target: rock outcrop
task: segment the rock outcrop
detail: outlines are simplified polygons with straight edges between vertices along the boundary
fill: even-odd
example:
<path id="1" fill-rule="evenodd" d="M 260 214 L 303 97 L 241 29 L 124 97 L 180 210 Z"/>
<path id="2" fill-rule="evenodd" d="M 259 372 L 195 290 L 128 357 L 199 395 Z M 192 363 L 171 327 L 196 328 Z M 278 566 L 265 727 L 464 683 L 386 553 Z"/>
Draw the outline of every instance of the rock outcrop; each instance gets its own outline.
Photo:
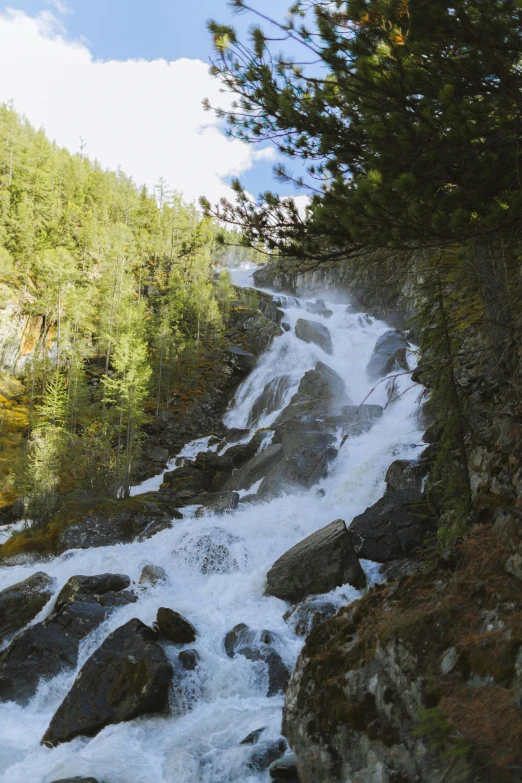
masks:
<path id="1" fill-rule="evenodd" d="M 295 333 L 298 338 L 308 343 L 313 343 L 317 345 L 329 354 L 333 354 L 333 345 L 328 328 L 319 322 L 299 318 L 296 323 Z"/>
<path id="2" fill-rule="evenodd" d="M 274 564 L 267 575 L 266 593 L 291 602 L 298 602 L 311 595 L 325 593 L 338 586 L 348 583 L 359 589 L 366 586 L 366 578 L 354 549 L 351 536 L 343 520 L 337 520 L 312 534 L 283 554 Z"/>
<path id="3" fill-rule="evenodd" d="M 0 643 L 4 642 L 34 619 L 52 597 L 55 580 L 43 572 L 37 572 L 24 580 L 5 589 L 0 592 Z"/>
<path id="4" fill-rule="evenodd" d="M 173 670 L 164 651 L 156 640 L 156 633 L 137 619 L 133 619 L 110 634 L 83 666 L 71 690 L 58 709 L 42 739 L 42 743 L 52 747 L 81 735 L 90 737 L 94 736 L 107 725 L 130 720 L 140 715 L 167 712 L 169 685 L 173 675 Z"/>
<path id="5" fill-rule="evenodd" d="M 354 518 L 349 528 L 355 550 L 359 557 L 381 563 L 385 563 L 412 555 L 420 548 L 427 537 L 435 535 L 437 527 L 436 519 L 430 514 L 421 492 L 414 489 L 400 489 L 387 492 L 379 501 Z"/>

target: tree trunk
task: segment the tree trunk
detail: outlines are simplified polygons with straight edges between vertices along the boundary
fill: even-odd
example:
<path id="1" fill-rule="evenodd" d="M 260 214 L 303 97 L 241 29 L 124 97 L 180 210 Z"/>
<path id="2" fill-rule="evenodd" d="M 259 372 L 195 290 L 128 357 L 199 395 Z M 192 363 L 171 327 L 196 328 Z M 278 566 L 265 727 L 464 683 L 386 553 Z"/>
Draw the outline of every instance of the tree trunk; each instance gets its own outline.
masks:
<path id="1" fill-rule="evenodd" d="M 511 374 L 513 367 L 513 326 L 504 256 L 504 249 L 500 241 L 485 241 L 479 240 L 474 243 L 473 250 L 473 266 L 483 305 L 490 345 L 498 372 L 504 378 Z"/>

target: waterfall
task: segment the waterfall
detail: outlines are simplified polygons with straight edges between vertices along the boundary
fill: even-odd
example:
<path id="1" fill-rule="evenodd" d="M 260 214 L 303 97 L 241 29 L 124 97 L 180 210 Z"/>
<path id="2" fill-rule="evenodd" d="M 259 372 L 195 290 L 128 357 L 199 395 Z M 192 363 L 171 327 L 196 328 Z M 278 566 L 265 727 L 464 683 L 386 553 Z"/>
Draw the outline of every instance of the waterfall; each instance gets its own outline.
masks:
<path id="1" fill-rule="evenodd" d="M 418 389 L 412 389 L 388 406 L 371 430 L 343 443 L 338 432 L 338 457 L 330 466 L 329 475 L 313 488 L 255 505 L 243 504 L 229 515 L 194 518 L 190 508 L 183 509 L 184 519 L 146 541 L 101 548 L 70 551 L 47 562 L 0 568 L 0 590 L 42 569 L 57 579 L 57 592 L 73 574 L 93 575 L 106 572 L 125 573 L 136 583 L 137 603 L 120 607 L 81 643 L 78 667 L 42 684 L 26 708 L 13 703 L 0 704 L 0 780 L 4 783 L 49 783 L 57 779 L 79 775 L 113 783 L 268 783 L 268 773 L 249 770 L 247 762 L 253 746 L 239 744 L 250 732 L 265 727 L 264 739 L 280 737 L 283 696 L 266 697 L 266 669 L 258 662 L 239 656 L 228 658 L 222 645 L 226 633 L 238 623 L 272 632 L 274 647 L 286 664 L 292 668 L 303 642 L 282 619 L 288 605 L 274 597 L 264 597 L 265 577 L 276 558 L 306 536 L 338 518 L 349 521 L 384 494 L 386 469 L 394 459 L 414 459 L 422 449 L 418 418 Z M 189 619 L 197 629 L 198 670 L 188 677 L 186 712 L 167 717 L 149 716 L 107 727 L 93 739 L 79 738 L 50 750 L 39 743 L 56 709 L 70 689 L 82 665 L 108 634 L 135 616 L 151 626 L 159 606 L 170 607 Z M 269 428 L 295 392 L 304 373 L 322 360 L 344 379 L 348 396 L 359 405 L 375 385 L 366 378 L 366 368 L 377 340 L 390 327 L 344 304 L 325 302 L 327 314 L 306 314 L 306 301 L 279 296 L 278 303 L 290 328 L 275 341 L 239 388 L 224 421 L 228 427 L 255 429 Z M 237 567 L 227 573 L 202 573 L 194 565 L 197 543 L 202 534 L 218 541 L 226 538 Z M 319 346 L 297 339 L 294 329 L 297 319 L 306 317 L 326 325 L 335 348 L 329 356 Z M 253 423 L 249 420 L 253 406 L 268 383 L 284 376 L 278 406 Z M 165 568 L 170 580 L 144 590 L 137 584 L 141 570 L 147 563 Z M 348 585 L 328 593 L 328 600 L 339 606 L 353 601 L 360 594 Z M 181 454 L 190 459 L 209 445 L 205 439 L 185 446 Z M 386 383 L 378 385 L 367 402 L 387 405 Z M 233 272 L 233 283 L 252 286 L 249 269 Z M 362 561 L 370 583 L 379 579 L 378 564 Z M 161 475 L 133 489 L 133 494 L 159 488 Z M 406 377 L 397 379 L 398 394 L 410 385 Z M 180 649 L 166 648 L 173 661 Z M 49 604 L 34 621 L 49 614 Z"/>

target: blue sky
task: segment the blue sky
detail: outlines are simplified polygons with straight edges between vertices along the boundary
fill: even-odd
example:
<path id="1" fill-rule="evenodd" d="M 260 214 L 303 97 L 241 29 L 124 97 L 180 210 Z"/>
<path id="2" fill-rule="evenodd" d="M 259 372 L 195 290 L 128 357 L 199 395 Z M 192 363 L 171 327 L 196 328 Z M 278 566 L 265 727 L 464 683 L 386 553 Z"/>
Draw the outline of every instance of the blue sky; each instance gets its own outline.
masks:
<path id="1" fill-rule="evenodd" d="M 9 55 L 9 72 L 14 68 L 28 73 L 25 81 L 10 75 L 0 81 L 0 101 L 12 98 L 33 124 L 41 125 L 64 146 L 74 147 L 74 138 L 86 137 L 88 153 L 109 167 L 120 164 L 138 180 L 158 178 L 158 160 L 151 161 L 149 177 L 145 159 L 137 161 L 138 153 L 143 157 L 146 132 L 142 127 L 134 148 L 137 160 L 132 159 L 131 138 L 125 138 L 128 149 L 117 140 L 135 131 L 130 104 L 135 98 L 134 117 L 138 116 L 145 103 L 151 120 L 157 113 L 163 125 L 168 122 L 176 139 L 169 147 L 167 136 L 162 140 L 159 126 L 149 127 L 152 144 L 156 133 L 157 158 L 164 142 L 166 158 L 174 150 L 180 156 L 180 146 L 187 141 L 181 130 L 187 98 L 176 98 L 180 84 L 194 78 L 193 97 L 200 101 L 211 88 L 216 102 L 216 85 L 208 87 L 200 67 L 178 64 L 176 74 L 152 64 L 160 58 L 170 62 L 192 57 L 207 64 L 213 48 L 205 22 L 210 18 L 232 23 L 244 34 L 255 19 L 249 14 L 234 14 L 225 0 L 43 0 L 13 0 L 0 3 L 0 28 L 3 22 L 3 41 L 12 41 L 12 53 L 4 50 L 5 64 Z M 235 149 L 236 158 L 221 146 L 209 160 L 223 161 L 219 175 L 226 184 L 234 174 L 239 174 L 243 183 L 254 195 L 269 187 L 286 194 L 291 191 L 275 181 L 271 173 L 274 161 L 267 151 Z M 117 128 L 123 113 L 110 117 L 110 105 L 115 96 L 100 94 L 101 117 L 105 117 L 106 138 L 100 138 L 101 128 L 92 126 L 92 113 L 98 111 L 96 97 L 108 82 L 119 85 L 118 99 L 124 91 L 127 98 L 125 109 L 130 113 L 123 130 Z M 92 103 L 91 110 L 83 109 L 78 98 L 74 127 L 71 119 L 72 105 L 68 114 L 64 110 L 75 83 L 73 76 L 76 66 L 79 74 L 76 84 L 82 84 Z M 252 4 L 266 14 L 281 18 L 287 7 L 287 0 L 252 0 Z M 183 162 L 165 166 L 165 175 L 173 187 L 187 192 L 186 177 L 182 177 Z M 204 188 L 203 177 L 188 188 L 189 197 L 196 197 L 197 187 Z M 31 88 L 31 72 L 41 74 L 41 86 Z M 177 111 L 165 116 L 165 101 L 177 104 Z M 163 91 L 153 102 L 154 82 L 163 84 Z M 95 65 L 109 62 L 102 80 Z M 123 68 L 118 69 L 113 61 L 125 64 L 128 79 L 120 78 Z M 137 60 L 148 61 L 139 69 L 128 62 Z M 207 139 L 217 139 L 214 127 L 208 130 Z M 191 128 L 199 128 L 194 107 Z M 6 74 L 0 50 L 0 72 Z M 133 95 L 136 81 L 143 87 Z M 219 190 L 209 186 L 211 196 Z M 61 126 L 57 115 L 63 111 Z M 155 82 L 155 71 L 162 73 Z M 180 182 L 173 182 L 178 171 Z M 151 81 L 151 89 L 146 88 L 147 80 Z M 193 154 L 187 147 L 186 155 Z M 195 148 L 194 157 L 200 158 Z M 85 67 L 89 57 L 90 68 Z M 49 75 L 44 74 L 48 64 Z"/>

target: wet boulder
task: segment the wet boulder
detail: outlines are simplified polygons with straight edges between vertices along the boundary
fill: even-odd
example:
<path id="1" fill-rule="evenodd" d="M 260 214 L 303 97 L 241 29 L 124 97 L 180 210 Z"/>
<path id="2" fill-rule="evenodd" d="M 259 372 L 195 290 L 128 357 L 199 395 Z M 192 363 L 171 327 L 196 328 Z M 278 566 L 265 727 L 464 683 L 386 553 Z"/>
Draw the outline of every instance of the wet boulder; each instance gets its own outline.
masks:
<path id="1" fill-rule="evenodd" d="M 413 489 L 419 491 L 421 490 L 424 476 L 427 474 L 428 464 L 423 462 L 408 460 L 395 460 L 389 467 L 385 477 L 385 481 L 387 486 L 387 491 L 392 491 L 400 489 Z"/>
<path id="2" fill-rule="evenodd" d="M 61 590 L 52 613 L 43 621 L 20 633 L 0 655 L 0 700 L 17 702 L 23 705 L 27 703 L 35 693 L 41 679 L 49 679 L 57 675 L 64 669 L 72 669 L 77 665 L 79 647 L 82 640 L 105 620 L 114 609 L 136 601 L 135 596 L 125 588 L 131 583 L 128 577 L 121 575 L 102 574 L 94 577 L 78 576 L 71 578 Z"/>
<path id="3" fill-rule="evenodd" d="M 199 663 L 199 655 L 197 651 L 193 649 L 189 650 L 183 650 L 179 653 L 178 658 L 179 662 L 181 666 L 184 671 L 195 671 Z"/>
<path id="4" fill-rule="evenodd" d="M 271 763 L 283 756 L 287 748 L 286 741 L 282 738 L 271 740 L 266 740 L 255 744 L 249 756 L 247 767 L 254 772 L 261 772 L 267 769 Z"/>
<path id="5" fill-rule="evenodd" d="M 268 697 L 285 692 L 290 678 L 290 671 L 272 645 L 276 638 L 268 630 L 256 631 L 250 628 L 245 623 L 240 623 L 227 633 L 224 641 L 225 653 L 232 658 L 239 654 L 251 661 L 263 663 L 267 667 L 268 682 L 267 693 Z"/>
<path id="6" fill-rule="evenodd" d="M 170 608 L 160 607 L 157 613 L 156 622 L 159 630 L 164 637 L 175 644 L 190 644 L 196 640 L 196 630 L 192 624 L 181 615 Z"/>
<path id="7" fill-rule="evenodd" d="M 238 468 L 256 455 L 264 439 L 265 433 L 263 432 L 258 432 L 246 443 L 240 443 L 229 447 L 224 453 L 224 455 L 232 460 L 233 468 Z"/>
<path id="8" fill-rule="evenodd" d="M 109 635 L 83 666 L 70 691 L 58 709 L 42 739 L 42 743 L 52 747 L 80 736 L 94 737 L 102 728 L 108 725 L 130 720 L 144 714 L 165 713 L 168 709 L 169 686 L 173 675 L 173 669 L 164 651 L 158 643 L 156 633 L 137 619 L 133 619 Z"/>
<path id="9" fill-rule="evenodd" d="M 401 489 L 388 492 L 376 503 L 354 518 L 348 532 L 352 535 L 355 550 L 360 557 L 382 563 L 398 560 L 413 554 L 420 547 L 427 536 L 435 535 L 437 527 L 436 520 L 429 514 L 421 492 L 414 489 Z"/>
<path id="10" fill-rule="evenodd" d="M 325 593 L 344 584 L 350 584 L 359 589 L 366 587 L 366 578 L 353 545 L 352 538 L 343 520 L 336 520 L 298 543 L 279 558 L 268 572 L 266 593 L 291 602 L 298 602 L 310 595 Z"/>
<path id="11" fill-rule="evenodd" d="M 53 781 L 52 783 L 98 783 L 98 781 L 91 777 L 86 778 L 84 777 L 74 777 L 70 778 L 66 778 L 58 780 Z"/>
<path id="12" fill-rule="evenodd" d="M 341 426 L 343 435 L 356 436 L 368 431 L 372 428 L 376 421 L 382 417 L 384 408 L 380 405 L 368 404 L 361 405 L 346 405 L 342 407 L 340 416 L 338 422 Z"/>
<path id="13" fill-rule="evenodd" d="M 270 779 L 274 781 L 286 781 L 286 783 L 300 783 L 298 771 L 297 758 L 295 754 L 289 751 L 286 755 L 272 763 L 269 768 Z"/>
<path id="14" fill-rule="evenodd" d="M 233 473 L 224 486 L 224 490 L 233 490 L 250 489 L 250 487 L 265 476 L 269 471 L 277 466 L 284 456 L 281 444 L 274 444 L 268 446 L 247 462 Z"/>
<path id="15" fill-rule="evenodd" d="M 310 313 L 321 316 L 319 317 L 329 318 L 333 315 L 333 311 L 327 308 L 326 304 L 323 299 L 316 299 L 315 302 L 306 302 L 306 310 Z"/>
<path id="16" fill-rule="evenodd" d="M 282 405 L 286 394 L 292 383 L 292 377 L 288 375 L 281 375 L 274 378 L 266 384 L 261 393 L 253 405 L 248 418 L 248 426 L 252 427 L 258 424 L 260 419 L 278 410 Z"/>
<path id="17" fill-rule="evenodd" d="M 216 515 L 222 515 L 228 513 L 237 509 L 239 502 L 239 494 L 236 492 L 221 492 L 217 493 L 212 493 L 198 496 L 193 502 L 201 506 L 196 512 L 195 516 L 199 518 L 209 514 Z"/>
<path id="18" fill-rule="evenodd" d="M 226 432 L 226 439 L 228 443 L 233 444 L 238 442 L 249 436 L 249 429 L 241 428 L 229 428 Z"/>
<path id="19" fill-rule="evenodd" d="M 164 484 L 160 494 L 164 495 L 180 506 L 193 504 L 195 496 L 211 491 L 220 491 L 232 472 L 233 463 L 230 457 L 212 452 L 199 452 L 193 462 L 165 473 L 163 478 Z"/>
<path id="20" fill-rule="evenodd" d="M 159 584 L 166 584 L 170 581 L 168 575 L 164 568 L 151 564 L 146 564 L 142 570 L 139 579 L 139 584 L 145 586 L 151 586 L 153 587 Z"/>
<path id="21" fill-rule="evenodd" d="M 52 597 L 55 580 L 43 572 L 37 572 L 24 580 L 5 589 L 0 592 L 0 644 L 8 639 L 34 619 Z"/>
<path id="22" fill-rule="evenodd" d="M 407 342 L 404 336 L 399 331 L 391 330 L 379 337 L 376 344 L 371 358 L 367 368 L 367 375 L 370 380 L 376 380 L 390 374 L 395 371 L 405 370 L 409 369 L 406 356 Z"/>
<path id="23" fill-rule="evenodd" d="M 346 405 L 352 402 L 345 392 L 345 384 L 340 375 L 323 362 L 319 361 L 313 370 L 306 371 L 301 380 L 297 391 L 292 397 L 289 403 L 277 418 L 273 425 L 276 432 L 289 420 L 304 419 L 308 420 L 329 415 L 338 412 L 343 404 Z"/>
<path id="24" fill-rule="evenodd" d="M 333 343 L 328 328 L 319 322 L 306 320 L 301 318 L 296 321 L 295 333 L 298 338 L 308 343 L 313 343 L 317 345 L 329 354 L 333 354 Z"/>
<path id="25" fill-rule="evenodd" d="M 306 636 L 318 625 L 336 614 L 339 608 L 332 602 L 327 600 L 323 597 L 316 598 L 311 597 L 306 599 L 288 611 L 283 615 L 283 619 L 292 629 L 297 636 Z"/>
<path id="26" fill-rule="evenodd" d="M 286 491 L 298 488 L 308 489 L 327 476 L 329 465 L 337 456 L 337 450 L 333 445 L 336 437 L 326 432 L 311 432 L 301 425 L 293 428 L 287 428 L 282 436 L 283 459 L 265 476 L 257 492 L 258 498 L 269 498 L 276 497 Z"/>

